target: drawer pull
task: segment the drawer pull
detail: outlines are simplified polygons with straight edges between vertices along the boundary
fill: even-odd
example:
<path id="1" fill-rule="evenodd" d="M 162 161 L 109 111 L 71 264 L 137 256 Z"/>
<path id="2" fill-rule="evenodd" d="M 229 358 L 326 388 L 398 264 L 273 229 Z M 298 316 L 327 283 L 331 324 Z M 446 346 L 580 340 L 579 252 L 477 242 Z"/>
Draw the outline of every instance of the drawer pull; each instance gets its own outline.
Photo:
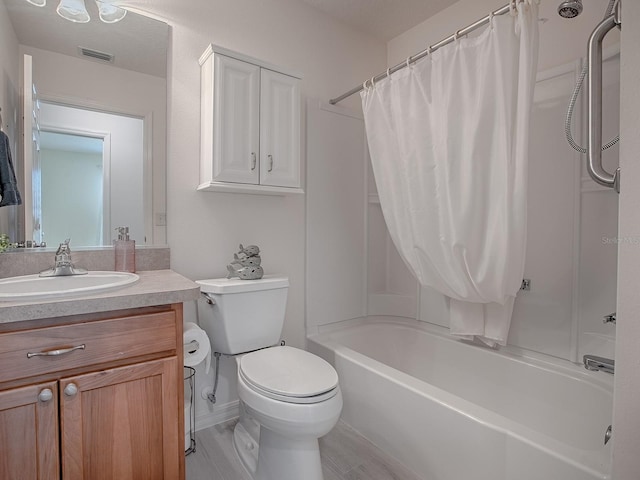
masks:
<path id="1" fill-rule="evenodd" d="M 76 350 L 85 350 L 85 343 L 77 346 L 61 349 L 53 350 L 42 352 L 28 352 L 26 357 L 31 358 L 37 356 L 58 356 L 66 354 L 72 352 Z"/>
<path id="2" fill-rule="evenodd" d="M 41 391 L 38 396 L 38 400 L 43 403 L 45 403 L 49 401 L 53 398 L 53 393 L 51 389 L 46 388 Z"/>

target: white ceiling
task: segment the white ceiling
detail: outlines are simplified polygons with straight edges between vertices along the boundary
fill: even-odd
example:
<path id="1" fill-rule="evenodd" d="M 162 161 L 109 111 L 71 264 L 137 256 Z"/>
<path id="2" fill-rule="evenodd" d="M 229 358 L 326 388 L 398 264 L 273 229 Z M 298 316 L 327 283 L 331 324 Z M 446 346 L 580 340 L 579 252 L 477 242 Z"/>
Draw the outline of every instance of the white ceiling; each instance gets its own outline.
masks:
<path id="1" fill-rule="evenodd" d="M 4 2 L 20 44 L 68 55 L 79 57 L 78 46 L 115 55 L 114 64 L 117 67 L 166 78 L 166 61 L 168 41 L 168 26 L 162 22 L 129 12 L 122 21 L 112 24 L 105 24 L 99 20 L 96 4 L 91 0 L 84 2 L 91 17 L 91 22 L 83 24 L 71 22 L 60 17 L 55 11 L 58 1 L 48 0 L 45 7 L 37 7 L 24 0 L 0 0 Z"/>
<path id="2" fill-rule="evenodd" d="M 91 0 L 85 2 L 91 18 L 90 23 L 80 24 L 69 22 L 56 14 L 57 0 L 48 1 L 45 7 L 37 7 L 24 0 L 0 0 L 5 3 L 19 43 L 72 56 L 79 56 L 78 47 L 83 47 L 115 55 L 114 66 L 162 77 L 166 76 L 166 56 L 168 40 L 168 28 L 166 24 L 131 12 L 120 22 L 113 24 L 105 24 L 99 21 L 95 2 Z M 458 0 L 297 0 L 313 7 L 356 29 L 367 33 L 384 41 L 390 40 L 456 2 Z"/>
<path id="3" fill-rule="evenodd" d="M 382 40 L 387 41 L 415 26 L 456 2 L 458 0 L 300 0 L 357 29 L 370 34 Z"/>

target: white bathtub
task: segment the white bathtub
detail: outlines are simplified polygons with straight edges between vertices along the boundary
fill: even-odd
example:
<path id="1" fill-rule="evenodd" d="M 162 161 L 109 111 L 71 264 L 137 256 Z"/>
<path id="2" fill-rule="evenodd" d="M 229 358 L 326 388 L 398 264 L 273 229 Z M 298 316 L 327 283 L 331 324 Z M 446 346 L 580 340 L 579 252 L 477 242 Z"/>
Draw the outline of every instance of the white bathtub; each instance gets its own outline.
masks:
<path id="1" fill-rule="evenodd" d="M 348 322 L 348 326 L 332 326 L 328 331 L 308 337 L 308 348 L 334 365 L 339 375 L 344 401 L 342 420 L 427 480 L 578 480 L 609 479 L 611 444 L 603 445 L 604 434 L 612 419 L 612 377 L 602 372 L 589 372 L 580 366 L 561 360 L 546 360 L 490 350 L 453 339 L 422 322 L 392 317 L 372 317 Z"/>

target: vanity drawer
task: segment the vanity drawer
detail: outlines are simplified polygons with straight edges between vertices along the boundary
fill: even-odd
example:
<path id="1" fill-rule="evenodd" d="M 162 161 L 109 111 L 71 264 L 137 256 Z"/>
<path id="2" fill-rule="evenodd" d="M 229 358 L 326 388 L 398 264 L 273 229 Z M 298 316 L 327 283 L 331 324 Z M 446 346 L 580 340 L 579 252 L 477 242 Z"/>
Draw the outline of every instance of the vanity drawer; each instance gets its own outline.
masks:
<path id="1" fill-rule="evenodd" d="M 146 355 L 164 352 L 175 354 L 177 349 L 176 314 L 172 311 L 169 311 L 76 324 L 72 324 L 8 333 L 0 335 L 0 382 L 24 378 Z M 46 352 L 54 355 L 37 355 Z"/>

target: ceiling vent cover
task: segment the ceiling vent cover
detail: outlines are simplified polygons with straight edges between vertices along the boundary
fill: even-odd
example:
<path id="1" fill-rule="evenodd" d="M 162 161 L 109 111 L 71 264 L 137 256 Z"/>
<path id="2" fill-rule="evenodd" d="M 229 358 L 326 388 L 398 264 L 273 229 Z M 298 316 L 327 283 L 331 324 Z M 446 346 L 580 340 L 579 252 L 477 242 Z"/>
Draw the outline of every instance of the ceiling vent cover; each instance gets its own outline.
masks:
<path id="1" fill-rule="evenodd" d="M 114 62 L 114 55 L 107 53 L 94 50 L 83 47 L 78 47 L 79 53 L 83 56 L 102 61 L 112 63 Z"/>

